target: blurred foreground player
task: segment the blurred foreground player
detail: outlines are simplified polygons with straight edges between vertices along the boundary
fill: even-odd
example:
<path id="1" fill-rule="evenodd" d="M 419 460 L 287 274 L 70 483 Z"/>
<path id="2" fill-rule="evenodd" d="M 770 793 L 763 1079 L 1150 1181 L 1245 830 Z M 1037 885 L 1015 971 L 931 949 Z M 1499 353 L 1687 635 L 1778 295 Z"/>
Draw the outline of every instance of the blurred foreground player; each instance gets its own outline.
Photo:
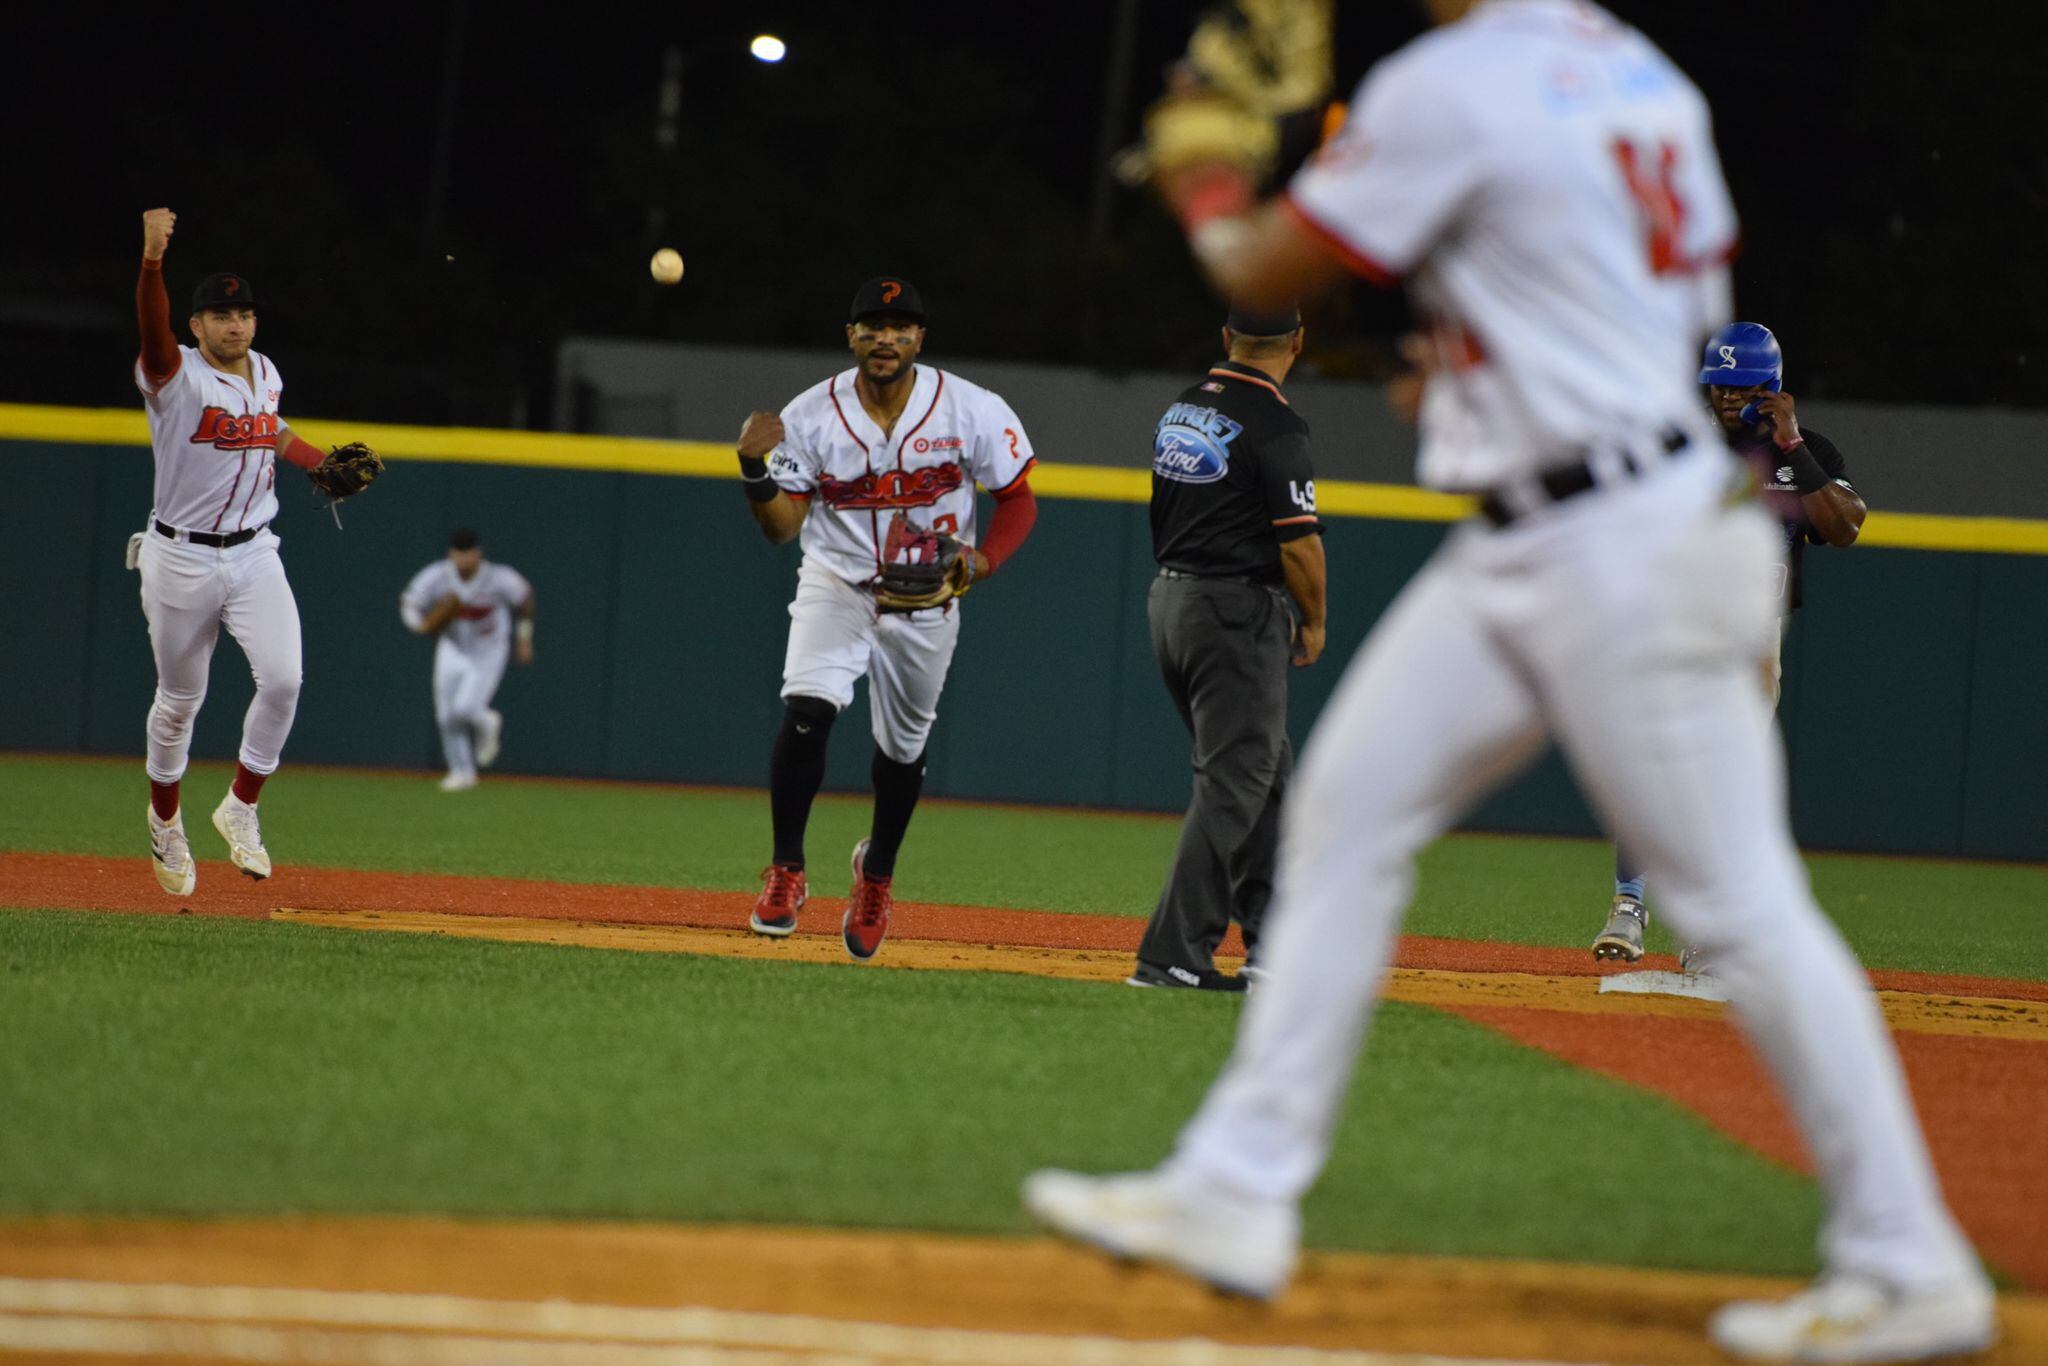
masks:
<path id="1" fill-rule="evenodd" d="M 1025 1183 L 1026 1208 L 1055 1229 L 1120 1254 L 1158 1259 L 1229 1291 L 1277 1295 L 1298 1257 L 1301 1200 L 1319 1174 L 1423 849 L 1554 740 L 1609 829 L 1656 868 L 1673 928 L 1706 949 L 1801 1127 L 1827 1199 L 1820 1281 L 1787 1301 L 1728 1305 L 1709 1325 L 1721 1349 L 1748 1358 L 1880 1362 L 1980 1349 L 1997 1336 L 1992 1289 L 1944 1202 L 1873 994 L 1843 942 L 1814 902 L 1787 825 L 1781 749 L 1753 672 L 1776 624 L 1768 579 L 1782 543 L 1693 388 L 1695 348 L 1731 312 L 1725 259 L 1738 233 L 1702 96 L 1653 44 L 1594 5 L 1553 0 L 1430 0 L 1437 27 L 1373 69 L 1355 96 L 1352 121 L 1275 202 L 1244 216 L 1168 192 L 1218 290 L 1255 307 L 1328 290 L 1346 267 L 1385 283 L 1407 276 L 1432 347 L 1421 412 L 1420 483 L 1477 495 L 1481 515 L 1454 530 L 1381 619 L 1315 727 L 1284 816 L 1281 868 L 1261 956 L 1268 978 L 1250 995 L 1231 1059 L 1162 1167 L 1118 1177 L 1040 1171 Z"/>

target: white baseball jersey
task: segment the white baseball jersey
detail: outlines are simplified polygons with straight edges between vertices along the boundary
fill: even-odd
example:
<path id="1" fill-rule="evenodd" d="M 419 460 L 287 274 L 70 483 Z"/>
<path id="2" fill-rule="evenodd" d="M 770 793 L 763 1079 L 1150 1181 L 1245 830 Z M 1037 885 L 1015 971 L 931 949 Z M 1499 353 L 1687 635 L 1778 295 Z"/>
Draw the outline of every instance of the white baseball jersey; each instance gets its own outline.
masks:
<path id="1" fill-rule="evenodd" d="M 402 618 L 414 629 L 443 597 L 453 593 L 461 604 L 455 616 L 441 634 L 442 641 L 466 653 L 506 649 L 510 643 L 510 614 L 532 596 L 529 582 L 512 567 L 485 560 L 471 579 L 463 580 L 450 559 L 443 557 L 422 568 L 403 590 L 400 601 Z"/>
<path id="2" fill-rule="evenodd" d="M 999 395 L 949 373 L 918 364 L 910 398 L 891 435 L 885 435 L 863 408 L 855 388 L 857 369 L 852 367 L 800 394 L 781 411 L 786 438 L 768 457 L 771 477 L 791 497 L 817 500 L 800 533 L 805 557 L 853 584 L 870 582 L 879 572 L 882 547 L 892 516 L 900 510 L 916 527 L 942 530 L 971 545 L 976 541 L 976 483 L 997 492 L 1024 476 L 1035 461 L 1020 419 Z"/>
<path id="3" fill-rule="evenodd" d="M 211 367 L 196 347 L 182 345 L 179 370 L 159 388 L 152 388 L 138 357 L 133 377 L 145 400 L 155 459 L 154 518 L 182 530 L 225 534 L 265 525 L 276 516 L 275 457 L 283 382 L 275 365 L 259 352 L 248 353 L 255 385 Z"/>
<path id="4" fill-rule="evenodd" d="M 1384 282 L 1412 274 L 1413 297 L 1442 365 L 1424 389 L 1418 478 L 1425 486 L 1472 491 L 1569 459 L 1563 452 L 1580 444 L 1640 440 L 1675 425 L 1704 440 L 1692 378 L 1700 338 L 1732 314 L 1726 268 L 1738 224 L 1718 163 L 1705 100 L 1682 72 L 1643 36 L 1592 4 L 1569 0 L 1486 0 L 1466 18 L 1414 41 L 1371 71 L 1355 93 L 1347 126 L 1294 178 L 1287 201 L 1301 221 L 1360 273 Z"/>
<path id="5" fill-rule="evenodd" d="M 1229 1192 L 1231 1227 L 1267 1230 L 1262 1273 L 1284 1279 L 1294 1260 L 1299 1202 L 1325 1164 L 1367 1017 L 1392 954 L 1421 851 L 1555 741 L 1603 824 L 1659 878 L 1660 912 L 1679 936 L 1702 949 L 1800 1125 L 1830 1204 L 1819 1242 L 1826 1268 L 1902 1287 L 1983 1283 L 1970 1249 L 1946 1209 L 1870 985 L 1814 899 L 1785 814 L 1783 753 L 1754 673 L 1774 616 L 1764 576 L 1783 543 L 1755 503 L 1728 501 L 1730 458 L 1694 387 L 1696 338 L 1726 318 L 1723 253 L 1735 230 L 1698 93 L 1650 44 L 1593 6 L 1556 0 L 1489 0 L 1391 57 L 1364 83 L 1354 127 L 1293 186 L 1299 211 L 1368 274 L 1413 270 L 1446 370 L 1427 385 L 1422 477 L 1436 486 L 1526 485 L 1541 465 L 1638 449 L 1661 428 L 1680 427 L 1693 445 L 1499 527 L 1475 518 L 1452 532 L 1381 617 L 1320 716 L 1286 796 L 1279 871 L 1258 952 L 1266 976 L 1247 1001 L 1234 1054 L 1168 1164 L 1168 1192 Z"/>

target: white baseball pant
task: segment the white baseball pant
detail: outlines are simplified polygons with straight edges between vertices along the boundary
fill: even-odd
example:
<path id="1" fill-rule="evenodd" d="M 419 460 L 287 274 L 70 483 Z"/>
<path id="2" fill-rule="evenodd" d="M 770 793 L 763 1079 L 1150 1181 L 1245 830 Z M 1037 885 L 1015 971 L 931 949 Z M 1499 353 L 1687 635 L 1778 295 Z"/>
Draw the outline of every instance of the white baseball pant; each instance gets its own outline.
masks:
<path id="1" fill-rule="evenodd" d="M 829 701 L 842 710 L 852 702 L 857 679 L 868 676 L 873 735 L 879 749 L 894 762 L 909 763 L 924 753 L 958 635 L 961 618 L 957 607 L 910 613 L 878 614 L 872 596 L 807 558 L 800 568 L 798 590 L 788 609 L 792 623 L 787 644 L 781 696 L 809 695 Z"/>
<path id="2" fill-rule="evenodd" d="M 279 539 L 267 529 L 242 545 L 215 549 L 166 538 L 152 528 L 145 533 L 139 551 L 140 590 L 159 682 L 147 721 L 147 771 L 153 782 L 170 783 L 181 780 L 188 763 L 193 721 L 206 694 L 211 657 L 222 623 L 245 652 L 255 683 L 255 694 L 246 714 L 239 761 L 255 774 L 274 772 L 295 715 L 302 679 L 301 627 L 295 601 L 278 553 Z"/>
<path id="3" fill-rule="evenodd" d="M 475 777 L 474 728 L 480 725 L 510 660 L 508 643 L 502 640 L 467 651 L 454 644 L 444 632 L 436 644 L 432 680 L 435 714 L 449 774 L 460 777 Z"/>
<path id="4" fill-rule="evenodd" d="M 1764 569 L 1781 548 L 1764 512 L 1725 502 L 1725 462 L 1705 451 L 1680 458 L 1636 482 L 1571 499 L 1498 531 L 1477 524 L 1455 530 L 1374 629 L 1315 728 L 1286 808 L 1281 867 L 1260 956 L 1271 977 L 1250 996 L 1231 1060 L 1179 1141 L 1174 1166 L 1255 1198 L 1298 1202 L 1327 1161 L 1335 1118 L 1413 886 L 1415 856 L 1555 739 L 1607 828 L 1654 870 L 1673 932 L 1704 949 L 1801 1126 L 1828 1201 L 1821 1251 L 1830 1269 L 1865 1272 L 1906 1288 L 1934 1284 L 1974 1267 L 1973 1255 L 1945 1206 L 1876 1000 L 1842 939 L 1814 901 L 1788 827 L 1782 748 L 1754 671 L 1775 614 Z"/>

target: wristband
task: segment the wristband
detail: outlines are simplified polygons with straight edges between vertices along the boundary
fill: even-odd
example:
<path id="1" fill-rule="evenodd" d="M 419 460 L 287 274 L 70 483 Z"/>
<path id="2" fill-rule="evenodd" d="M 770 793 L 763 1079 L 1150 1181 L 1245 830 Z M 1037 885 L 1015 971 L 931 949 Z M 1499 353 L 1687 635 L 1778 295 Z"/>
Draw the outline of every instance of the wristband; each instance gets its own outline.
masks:
<path id="1" fill-rule="evenodd" d="M 1831 480 L 1803 440 L 1789 450 L 1779 450 L 1778 457 L 1790 467 L 1795 488 L 1803 496 L 1817 491 L 1827 486 Z"/>
<path id="2" fill-rule="evenodd" d="M 534 621 L 530 618 L 521 617 L 515 624 L 515 635 L 520 642 L 528 645 L 532 645 L 534 634 Z"/>
<path id="3" fill-rule="evenodd" d="M 1219 217 L 1210 219 L 1189 231 L 1188 238 L 1190 248 L 1203 268 L 1213 274 L 1226 267 L 1243 252 L 1252 235 L 1251 220 L 1241 217 Z"/>
<path id="4" fill-rule="evenodd" d="M 780 492 L 779 488 L 771 479 L 765 459 L 738 454 L 738 459 L 746 496 L 750 502 L 761 504 L 773 502 Z"/>

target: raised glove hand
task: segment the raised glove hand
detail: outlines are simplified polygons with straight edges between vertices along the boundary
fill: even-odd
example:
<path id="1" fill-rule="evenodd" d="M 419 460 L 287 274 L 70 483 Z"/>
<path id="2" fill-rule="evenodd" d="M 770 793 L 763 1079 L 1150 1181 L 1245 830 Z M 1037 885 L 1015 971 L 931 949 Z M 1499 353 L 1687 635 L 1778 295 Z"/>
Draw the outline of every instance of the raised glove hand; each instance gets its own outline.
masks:
<path id="1" fill-rule="evenodd" d="M 334 448 L 320 463 L 306 471 L 316 489 L 333 503 L 358 494 L 368 487 L 383 471 L 383 460 L 369 447 L 359 441 Z"/>
<path id="2" fill-rule="evenodd" d="M 1185 57 L 1170 68 L 1167 91 L 1145 114 L 1145 142 L 1120 154 L 1112 168 L 1128 185 L 1151 183 L 1178 213 L 1189 194 L 1216 193 L 1215 182 L 1225 175 L 1240 182 L 1247 209 L 1254 189 L 1273 169 L 1282 144 L 1281 122 L 1320 108 L 1334 79 L 1333 0 L 1232 0 L 1211 7 L 1192 33 Z"/>
<path id="3" fill-rule="evenodd" d="M 873 590 L 878 610 L 892 613 L 911 612 L 941 606 L 966 591 L 974 580 L 976 560 L 970 548 L 953 536 L 932 529 L 915 527 L 899 512 L 892 518 L 883 547 L 883 564 Z"/>

